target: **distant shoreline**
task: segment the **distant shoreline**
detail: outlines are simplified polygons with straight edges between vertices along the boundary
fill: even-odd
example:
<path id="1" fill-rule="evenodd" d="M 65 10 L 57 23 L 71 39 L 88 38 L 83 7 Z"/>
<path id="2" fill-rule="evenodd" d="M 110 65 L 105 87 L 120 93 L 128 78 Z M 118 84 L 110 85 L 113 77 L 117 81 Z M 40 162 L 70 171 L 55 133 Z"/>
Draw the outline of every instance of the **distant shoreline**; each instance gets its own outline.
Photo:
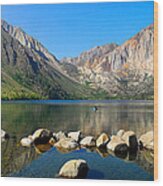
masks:
<path id="1" fill-rule="evenodd" d="M 55 105 L 60 104 L 64 104 L 62 105 L 67 104 L 65 105 L 70 104 L 89 104 L 87 103 L 92 104 L 101 104 L 99 103 L 103 104 L 114 103 L 114 104 L 119 103 L 125 104 L 126 103 L 146 103 L 153 104 L 154 100 L 1 100 L 1 103 L 17 103 L 24 104 L 22 103 L 31 104 L 57 104 Z"/>

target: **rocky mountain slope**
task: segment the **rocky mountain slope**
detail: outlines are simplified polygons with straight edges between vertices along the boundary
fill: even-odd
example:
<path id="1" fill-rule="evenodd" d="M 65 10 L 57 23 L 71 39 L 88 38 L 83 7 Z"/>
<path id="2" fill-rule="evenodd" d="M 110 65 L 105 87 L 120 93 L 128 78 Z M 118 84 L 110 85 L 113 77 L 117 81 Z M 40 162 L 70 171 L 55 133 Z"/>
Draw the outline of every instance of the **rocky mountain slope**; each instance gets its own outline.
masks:
<path id="1" fill-rule="evenodd" d="M 13 26 L 7 23 L 6 21 L 2 20 L 1 23 L 3 30 L 5 31 L 11 36 L 17 40 L 24 46 L 30 49 L 31 50 L 35 51 L 36 53 L 42 57 L 47 61 L 56 67 L 58 67 L 58 64 L 55 62 L 59 62 L 58 61 L 55 56 L 54 56 L 50 53 L 49 52 L 42 44 L 32 37 L 30 36 L 21 29 L 21 28 Z"/>
<path id="2" fill-rule="evenodd" d="M 92 94 L 91 92 L 92 90 L 88 88 L 88 92 L 85 92 L 85 87 L 76 82 L 69 77 L 63 72 L 57 59 L 51 54 L 36 40 L 26 34 L 25 32 L 18 28 L 12 26 L 8 24 L 4 21 L 2 21 L 1 32 L 1 46 L 2 78 L 2 99 L 86 99 L 91 98 Z"/>
<path id="3" fill-rule="evenodd" d="M 113 98 L 118 98 L 116 97 L 124 98 L 143 99 L 148 98 L 152 98 L 153 94 L 153 50 L 154 30 L 153 25 L 151 25 L 144 29 L 120 46 L 118 46 L 115 44 L 110 44 L 99 47 L 94 48 L 88 51 L 84 52 L 76 58 L 65 58 L 61 60 L 63 64 L 63 69 L 72 76 L 77 79 L 80 83 L 84 84 L 88 84 L 92 87 L 96 89 L 100 89 L 101 88 L 108 92 L 108 95 Z M 72 69 L 74 69 L 76 73 L 71 73 Z"/>

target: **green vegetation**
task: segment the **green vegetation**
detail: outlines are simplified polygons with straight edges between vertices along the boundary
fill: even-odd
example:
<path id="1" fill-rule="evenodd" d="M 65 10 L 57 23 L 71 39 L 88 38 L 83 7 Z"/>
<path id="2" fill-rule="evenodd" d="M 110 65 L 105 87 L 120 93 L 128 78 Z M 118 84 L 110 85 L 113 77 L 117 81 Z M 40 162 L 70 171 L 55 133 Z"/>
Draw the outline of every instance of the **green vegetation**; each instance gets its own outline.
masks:
<path id="1" fill-rule="evenodd" d="M 2 77 L 1 84 L 2 82 L 1 99 L 4 100 L 14 100 L 31 99 L 45 99 L 47 98 L 40 95 L 37 93 L 33 92 L 22 86 L 15 81 L 3 72 L 2 73 Z"/>

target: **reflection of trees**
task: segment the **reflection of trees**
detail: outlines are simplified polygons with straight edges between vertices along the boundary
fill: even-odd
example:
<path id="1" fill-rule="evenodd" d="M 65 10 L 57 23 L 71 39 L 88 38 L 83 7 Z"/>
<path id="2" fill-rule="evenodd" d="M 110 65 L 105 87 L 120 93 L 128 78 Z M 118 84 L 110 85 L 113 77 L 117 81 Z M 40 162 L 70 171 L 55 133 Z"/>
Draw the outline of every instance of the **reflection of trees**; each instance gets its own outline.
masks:
<path id="1" fill-rule="evenodd" d="M 90 111 L 82 113 L 81 112 L 80 119 L 81 128 L 85 134 L 90 134 L 97 135 L 104 131 L 108 133 L 109 134 L 113 134 L 115 133 L 120 129 L 128 130 L 132 130 L 139 136 L 143 133 L 147 131 L 152 130 L 153 124 L 153 112 L 149 109 L 147 110 L 142 107 L 138 107 L 134 108 L 135 107 L 125 105 L 125 106 L 121 105 L 118 107 L 113 105 L 113 106 L 106 107 L 108 106 L 101 106 L 97 112 L 92 112 Z"/>
<path id="2" fill-rule="evenodd" d="M 10 139 L 2 144 L 2 148 L 1 152 L 2 156 L 2 176 L 5 176 L 11 173 L 15 172 L 19 170 L 23 167 L 29 163 L 34 159 L 35 159 L 37 155 L 34 150 L 33 148 L 23 148 L 17 145 L 16 140 L 17 139 Z"/>
<path id="3" fill-rule="evenodd" d="M 115 133 L 121 128 L 127 130 L 131 130 L 135 131 L 137 135 L 139 135 L 149 130 L 152 130 L 153 122 L 153 106 L 148 105 L 144 104 L 117 104 L 99 105 L 96 113 L 91 110 L 92 105 L 82 105 L 84 106 L 76 105 L 63 105 L 29 104 L 2 104 L 2 127 L 10 133 L 15 134 L 20 138 L 24 135 L 28 135 L 38 128 L 43 127 L 50 129 L 56 132 L 60 130 L 70 131 L 71 130 L 82 130 L 86 134 L 98 135 L 100 132 L 105 131 L 109 133 Z"/>
<path id="4" fill-rule="evenodd" d="M 154 174 L 154 160 L 152 156 L 150 151 L 148 150 L 142 150 L 144 151 L 140 151 L 137 157 L 135 162 L 146 171 L 152 175 Z"/>

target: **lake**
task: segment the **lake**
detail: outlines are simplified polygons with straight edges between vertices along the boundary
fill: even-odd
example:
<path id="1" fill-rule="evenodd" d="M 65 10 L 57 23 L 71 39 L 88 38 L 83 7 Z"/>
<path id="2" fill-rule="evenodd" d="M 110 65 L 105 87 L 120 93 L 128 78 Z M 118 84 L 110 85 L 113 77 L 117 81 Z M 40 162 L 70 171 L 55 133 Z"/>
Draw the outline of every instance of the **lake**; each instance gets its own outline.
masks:
<path id="1" fill-rule="evenodd" d="M 71 131 L 81 130 L 84 135 L 92 135 L 96 137 L 102 132 L 105 132 L 109 134 L 115 134 L 119 129 L 132 130 L 136 133 L 137 137 L 148 131 L 153 130 L 154 116 L 154 112 L 153 101 L 82 101 L 78 100 L 74 101 L 68 101 L 49 100 L 45 101 L 10 101 L 2 102 L 1 112 L 2 114 L 2 128 L 10 134 L 11 138 L 8 140 L 2 143 L 2 176 L 31 177 L 47 177 L 51 178 L 55 177 L 60 166 L 66 159 L 79 158 L 86 159 L 91 167 L 86 178 L 93 179 L 118 179 L 153 180 L 153 158 L 149 156 L 149 152 L 140 152 L 134 156 L 129 155 L 123 159 L 113 156 L 112 154 L 100 152 L 95 149 L 90 151 L 82 149 L 67 153 L 62 153 L 53 148 L 46 152 L 40 155 L 37 154 L 33 148 L 24 148 L 20 146 L 19 142 L 21 138 L 33 133 L 37 128 L 46 128 L 55 132 L 62 131 L 68 132 Z M 93 106 L 97 106 L 97 112 L 93 111 Z"/>

